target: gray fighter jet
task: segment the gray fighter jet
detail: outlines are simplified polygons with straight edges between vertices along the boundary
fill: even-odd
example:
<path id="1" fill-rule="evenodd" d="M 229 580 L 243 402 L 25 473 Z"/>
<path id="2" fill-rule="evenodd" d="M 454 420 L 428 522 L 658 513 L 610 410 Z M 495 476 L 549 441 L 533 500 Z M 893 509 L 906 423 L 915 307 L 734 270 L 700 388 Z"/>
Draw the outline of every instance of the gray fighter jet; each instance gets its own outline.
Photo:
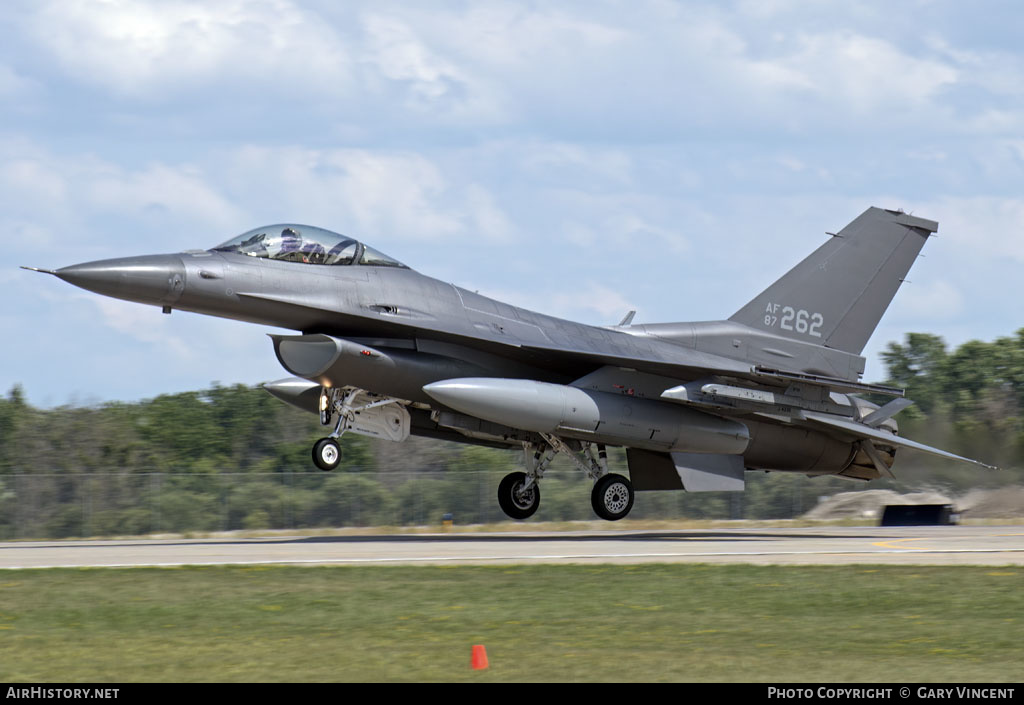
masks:
<path id="1" fill-rule="evenodd" d="M 617 326 L 593 327 L 515 307 L 421 274 L 365 243 L 319 228 L 288 223 L 254 229 L 209 250 L 105 260 L 44 271 L 92 292 L 173 310 L 189 311 L 290 329 L 299 335 L 271 335 L 277 359 L 293 377 L 265 385 L 273 395 L 318 415 L 331 432 L 313 447 L 313 462 L 324 471 L 335 468 L 340 458 L 338 440 L 346 431 L 400 442 L 411 434 L 490 446 L 524 448 L 525 471 L 506 475 L 497 491 L 500 507 L 512 518 L 525 519 L 538 510 L 541 480 L 554 455 L 561 452 L 593 480 L 592 506 L 600 517 L 614 521 L 629 514 L 637 490 L 742 491 L 746 470 L 785 471 L 863 479 L 891 476 L 896 450 L 906 448 L 978 463 L 898 436 L 894 415 L 910 404 L 900 389 L 860 382 L 866 360 L 860 354 L 936 223 L 898 211 L 870 208 L 725 321 L 631 325 L 633 311 Z M 606 446 L 625 446 L 629 477 L 608 472 Z M 880 408 L 856 394 L 883 394 L 894 398 Z"/>

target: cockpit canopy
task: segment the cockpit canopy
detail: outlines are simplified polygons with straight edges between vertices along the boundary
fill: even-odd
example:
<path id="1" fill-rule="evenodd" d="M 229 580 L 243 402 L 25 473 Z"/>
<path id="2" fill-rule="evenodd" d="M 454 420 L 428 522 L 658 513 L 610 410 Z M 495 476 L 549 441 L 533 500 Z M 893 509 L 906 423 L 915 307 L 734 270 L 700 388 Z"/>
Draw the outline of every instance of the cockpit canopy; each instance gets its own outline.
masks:
<path id="1" fill-rule="evenodd" d="M 255 257 L 322 265 L 349 265 L 382 266 L 408 268 L 407 266 L 364 244 L 348 237 L 317 227 L 294 224 L 278 224 L 250 230 L 212 249 L 219 252 L 232 252 Z"/>

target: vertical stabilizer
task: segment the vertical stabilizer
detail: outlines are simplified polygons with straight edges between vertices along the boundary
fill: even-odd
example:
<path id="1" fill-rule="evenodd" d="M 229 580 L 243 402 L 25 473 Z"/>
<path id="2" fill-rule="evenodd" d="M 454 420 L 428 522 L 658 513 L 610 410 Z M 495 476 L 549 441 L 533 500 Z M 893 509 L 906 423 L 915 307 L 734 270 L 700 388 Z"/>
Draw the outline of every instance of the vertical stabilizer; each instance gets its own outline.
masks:
<path id="1" fill-rule="evenodd" d="M 728 320 L 791 338 L 856 354 L 860 354 L 927 239 L 939 226 L 936 222 L 895 211 L 871 207 L 735 314 Z"/>

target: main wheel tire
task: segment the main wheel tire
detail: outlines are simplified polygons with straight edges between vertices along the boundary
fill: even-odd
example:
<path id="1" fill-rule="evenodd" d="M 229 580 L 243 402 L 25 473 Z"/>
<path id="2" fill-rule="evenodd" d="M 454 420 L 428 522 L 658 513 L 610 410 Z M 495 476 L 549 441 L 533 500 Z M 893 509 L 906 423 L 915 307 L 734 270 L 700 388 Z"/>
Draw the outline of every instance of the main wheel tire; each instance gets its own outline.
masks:
<path id="1" fill-rule="evenodd" d="M 632 486 L 629 480 L 623 476 L 616 474 L 608 474 L 598 479 L 593 488 L 591 497 L 593 509 L 598 516 L 609 521 L 614 521 L 624 518 L 630 511 L 633 505 L 635 496 Z"/>
<path id="2" fill-rule="evenodd" d="M 331 438 L 323 438 L 314 445 L 312 453 L 313 463 L 320 469 L 326 471 L 330 471 L 337 467 L 341 459 L 340 447 L 336 440 Z"/>
<path id="3" fill-rule="evenodd" d="M 504 477 L 499 485 L 498 494 L 499 505 L 505 514 L 511 518 L 519 520 L 525 519 L 533 515 L 539 506 L 540 498 L 540 491 L 539 486 L 535 481 L 525 493 L 521 490 L 527 479 L 526 473 L 520 472 L 514 472 Z"/>

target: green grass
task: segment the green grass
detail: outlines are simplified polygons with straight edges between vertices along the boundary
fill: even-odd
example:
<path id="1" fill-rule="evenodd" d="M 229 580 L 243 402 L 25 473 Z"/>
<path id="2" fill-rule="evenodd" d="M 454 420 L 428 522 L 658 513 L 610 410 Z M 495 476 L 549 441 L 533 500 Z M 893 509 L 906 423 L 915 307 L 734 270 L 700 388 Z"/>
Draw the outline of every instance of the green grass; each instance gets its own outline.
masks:
<path id="1" fill-rule="evenodd" d="M 59 569 L 0 572 L 0 682 L 136 681 L 764 681 L 781 683 L 797 681 L 1021 681 L 1024 677 L 1024 573 L 1023 568 L 891 566 L 781 567 L 646 564 L 631 566 L 388 567 L 216 567 L 165 569 Z M 485 644 L 491 665 L 487 671 L 470 670 L 471 645 Z"/>

